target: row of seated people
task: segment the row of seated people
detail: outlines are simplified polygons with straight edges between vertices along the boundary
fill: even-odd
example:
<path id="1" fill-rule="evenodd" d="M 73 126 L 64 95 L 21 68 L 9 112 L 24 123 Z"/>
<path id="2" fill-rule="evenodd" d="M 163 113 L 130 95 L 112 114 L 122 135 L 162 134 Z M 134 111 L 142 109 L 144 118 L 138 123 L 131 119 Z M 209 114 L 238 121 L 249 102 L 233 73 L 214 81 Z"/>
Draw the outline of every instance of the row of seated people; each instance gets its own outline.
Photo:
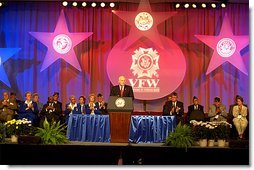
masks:
<path id="1" fill-rule="evenodd" d="M 78 105 L 76 102 L 75 96 L 70 96 L 70 103 L 66 104 L 65 111 L 62 111 L 62 103 L 58 101 L 59 93 L 55 92 L 53 95 L 48 97 L 47 103 L 43 105 L 39 100 L 39 95 L 36 93 L 32 94 L 30 91 L 25 94 L 25 101 L 20 101 L 16 99 L 16 93 L 11 93 L 10 98 L 8 92 L 3 92 L 3 100 L 0 101 L 0 121 L 5 122 L 15 118 L 19 119 L 26 118 L 31 121 L 33 125 L 37 126 L 39 125 L 41 126 L 46 117 L 49 122 L 56 121 L 60 121 L 65 124 L 68 119 L 70 113 L 71 114 L 107 114 L 107 103 L 104 101 L 102 93 L 97 95 L 97 103 L 95 100 L 96 95 L 92 94 L 89 97 L 89 103 L 85 105 L 86 99 L 84 96 L 80 96 Z"/>
<path id="2" fill-rule="evenodd" d="M 10 98 L 8 93 L 4 91 L 3 95 L 3 99 L 0 103 L 0 119 L 2 122 L 10 120 L 14 117 L 15 113 L 19 119 L 26 118 L 32 121 L 34 125 L 41 123 L 46 118 L 50 121 L 52 120 L 57 121 L 61 120 L 62 123 L 67 122 L 70 114 L 107 114 L 107 104 L 104 100 L 102 95 L 100 94 L 97 95 L 97 102 L 95 102 L 95 95 L 93 94 L 90 95 L 88 104 L 85 104 L 87 99 L 83 96 L 80 96 L 78 105 L 76 102 L 75 96 L 70 96 L 70 103 L 66 104 L 64 113 L 62 110 L 62 103 L 58 101 L 59 93 L 55 92 L 53 95 L 48 98 L 48 102 L 44 105 L 39 102 L 39 95 L 36 93 L 32 95 L 32 93 L 28 92 L 25 94 L 26 100 L 22 102 L 16 99 L 15 93 L 11 93 Z M 216 97 L 214 100 L 214 104 L 210 106 L 208 114 L 210 121 L 219 121 L 224 120 L 234 124 L 236 128 L 240 138 L 242 138 L 245 130 L 248 124 L 248 111 L 247 106 L 243 104 L 243 98 L 237 95 L 235 104 L 230 106 L 229 114 L 227 113 L 226 108 L 221 102 L 220 98 Z M 187 115 L 184 114 L 184 109 L 183 102 L 177 101 L 177 93 L 174 92 L 170 95 L 168 100 L 163 107 L 163 115 L 175 115 L 177 122 L 182 121 L 183 123 L 187 123 L 191 120 L 205 120 L 206 116 L 204 112 L 204 107 L 198 103 L 198 97 L 193 97 L 193 104 L 188 107 Z"/>
<path id="3" fill-rule="evenodd" d="M 227 112 L 226 107 L 226 106 L 222 104 L 221 100 L 218 96 L 214 98 L 214 103 L 209 107 L 209 111 L 207 115 L 205 114 L 203 106 L 199 104 L 199 100 L 195 95 L 193 98 L 193 104 L 189 106 L 188 107 L 188 111 L 186 115 L 184 112 L 184 106 L 183 102 L 177 100 L 177 92 L 176 94 L 175 92 L 168 96 L 168 101 L 164 104 L 163 109 L 163 115 L 175 115 L 177 123 L 181 122 L 184 123 L 189 123 L 191 119 L 192 120 L 205 121 L 227 121 L 232 124 L 233 124 L 237 131 L 239 139 L 243 139 L 244 135 L 244 133 L 248 125 L 248 106 L 243 103 L 243 99 L 241 96 L 237 95 L 235 99 L 235 103 L 231 105 L 230 106 L 229 112 Z"/>

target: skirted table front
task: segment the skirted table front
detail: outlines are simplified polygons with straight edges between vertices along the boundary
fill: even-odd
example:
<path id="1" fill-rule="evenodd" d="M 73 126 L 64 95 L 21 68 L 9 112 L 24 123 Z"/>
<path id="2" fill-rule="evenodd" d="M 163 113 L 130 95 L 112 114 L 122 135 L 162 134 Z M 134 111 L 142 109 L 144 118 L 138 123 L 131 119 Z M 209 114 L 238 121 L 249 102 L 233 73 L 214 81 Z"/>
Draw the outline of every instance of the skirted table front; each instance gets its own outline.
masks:
<path id="1" fill-rule="evenodd" d="M 72 141 L 96 142 L 110 142 L 110 124 L 108 115 L 86 115 L 74 114 L 69 117 L 67 132 L 67 138 Z M 170 131 L 173 131 L 176 125 L 176 121 L 174 116 L 132 116 L 131 119 L 129 139 L 130 142 L 139 143 L 145 143 L 164 142 Z"/>

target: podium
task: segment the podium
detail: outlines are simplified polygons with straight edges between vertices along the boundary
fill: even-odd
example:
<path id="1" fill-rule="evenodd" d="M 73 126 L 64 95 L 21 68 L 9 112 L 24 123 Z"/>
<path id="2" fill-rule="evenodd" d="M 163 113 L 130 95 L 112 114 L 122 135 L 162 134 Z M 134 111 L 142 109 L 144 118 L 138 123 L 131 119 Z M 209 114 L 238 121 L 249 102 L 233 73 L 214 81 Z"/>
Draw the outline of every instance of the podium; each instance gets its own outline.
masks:
<path id="1" fill-rule="evenodd" d="M 108 108 L 110 123 L 110 130 L 111 138 L 110 142 L 113 143 L 128 143 L 129 139 L 129 133 L 131 117 L 131 114 L 133 110 L 133 104 L 132 97 L 126 97 L 110 96 L 109 99 L 108 104 Z"/>

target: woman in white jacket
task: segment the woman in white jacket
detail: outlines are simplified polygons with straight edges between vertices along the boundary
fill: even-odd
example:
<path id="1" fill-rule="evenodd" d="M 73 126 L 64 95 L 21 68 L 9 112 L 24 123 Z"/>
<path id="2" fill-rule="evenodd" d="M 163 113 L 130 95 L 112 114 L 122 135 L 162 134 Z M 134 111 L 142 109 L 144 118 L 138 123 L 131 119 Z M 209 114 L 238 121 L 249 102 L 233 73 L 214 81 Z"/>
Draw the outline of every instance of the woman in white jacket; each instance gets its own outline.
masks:
<path id="1" fill-rule="evenodd" d="M 247 107 L 243 105 L 243 98 L 240 96 L 239 95 L 236 99 L 237 103 L 237 105 L 233 107 L 233 122 L 236 128 L 240 139 L 244 138 L 243 137 L 243 134 L 248 124 L 247 116 L 248 112 L 248 108 Z"/>

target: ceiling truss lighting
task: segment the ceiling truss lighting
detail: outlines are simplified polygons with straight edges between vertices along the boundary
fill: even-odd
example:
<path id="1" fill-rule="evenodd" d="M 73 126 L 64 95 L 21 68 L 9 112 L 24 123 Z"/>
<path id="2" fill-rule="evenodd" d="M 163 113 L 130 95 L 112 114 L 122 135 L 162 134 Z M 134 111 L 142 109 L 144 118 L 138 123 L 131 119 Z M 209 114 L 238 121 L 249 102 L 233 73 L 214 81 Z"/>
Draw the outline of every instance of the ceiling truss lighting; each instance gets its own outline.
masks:
<path id="1" fill-rule="evenodd" d="M 221 3 L 217 2 L 216 3 L 212 2 L 204 2 L 206 1 L 198 3 L 188 3 L 180 2 L 174 3 L 174 7 L 177 9 L 182 9 L 180 8 L 184 9 L 193 8 L 193 9 L 200 8 L 198 9 L 202 8 L 204 9 L 208 8 L 213 9 L 224 8 L 226 7 L 226 3 L 224 2 L 219 2 Z"/>

